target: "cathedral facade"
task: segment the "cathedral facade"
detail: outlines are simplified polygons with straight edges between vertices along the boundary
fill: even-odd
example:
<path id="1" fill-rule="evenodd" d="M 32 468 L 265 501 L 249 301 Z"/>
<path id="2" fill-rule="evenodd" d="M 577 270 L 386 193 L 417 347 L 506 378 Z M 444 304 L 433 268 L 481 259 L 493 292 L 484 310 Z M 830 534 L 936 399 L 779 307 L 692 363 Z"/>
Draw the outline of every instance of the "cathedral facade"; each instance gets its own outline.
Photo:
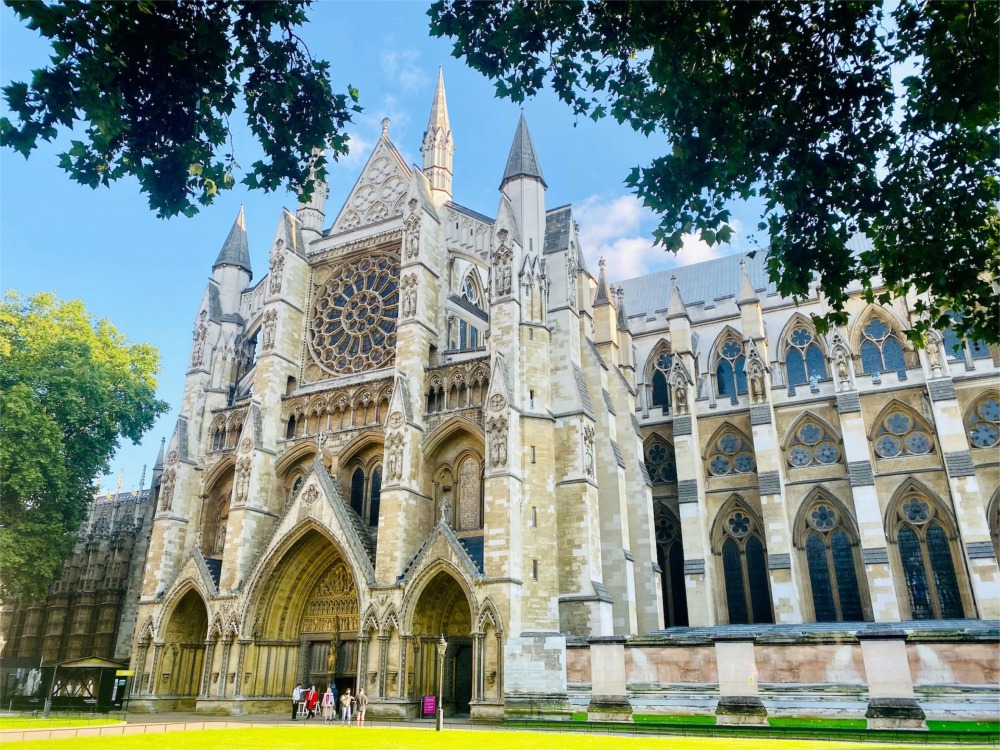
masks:
<path id="1" fill-rule="evenodd" d="M 366 689 L 374 716 L 417 716 L 443 674 L 444 712 L 485 719 L 522 715 L 609 717 L 716 709 L 748 716 L 777 710 L 771 686 L 818 684 L 842 712 L 871 710 L 886 699 L 901 718 L 919 721 L 933 701 L 919 692 L 963 684 L 970 715 L 997 696 L 997 669 L 969 667 L 996 651 L 1000 590 L 997 556 L 1000 410 L 998 351 L 944 332 L 927 351 L 913 349 L 905 335 L 911 313 L 907 299 L 876 307 L 852 297 L 849 325 L 821 336 L 808 314 L 825 309 L 818 295 L 798 306 L 769 287 L 762 258 L 735 256 L 610 285 L 602 262 L 594 276 L 584 262 L 572 206 L 547 207 L 545 179 L 523 115 L 515 131 L 493 218 L 464 207 L 452 197 L 453 138 L 440 77 L 421 149 L 424 167 L 407 166 L 384 129 L 344 206 L 328 221 L 324 189 L 279 218 L 266 275 L 254 283 L 242 211 L 223 246 L 195 316 L 191 357 L 178 424 L 154 472 L 155 511 L 132 648 L 132 708 L 244 713 L 283 709 L 296 682 Z M 922 669 L 939 650 L 955 655 L 949 675 Z M 936 635 L 935 622 L 964 633 L 960 644 Z M 806 666 L 826 647 L 830 669 Z"/>

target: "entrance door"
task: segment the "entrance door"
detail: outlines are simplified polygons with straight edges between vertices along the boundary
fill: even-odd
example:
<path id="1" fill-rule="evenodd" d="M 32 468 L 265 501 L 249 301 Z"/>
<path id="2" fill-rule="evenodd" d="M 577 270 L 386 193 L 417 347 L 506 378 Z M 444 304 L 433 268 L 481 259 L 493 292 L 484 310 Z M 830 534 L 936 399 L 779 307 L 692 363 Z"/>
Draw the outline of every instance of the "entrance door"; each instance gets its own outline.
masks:
<path id="1" fill-rule="evenodd" d="M 456 648 L 454 659 L 454 696 L 456 713 L 463 714 L 470 714 L 470 705 L 472 694 L 472 648 L 468 645 L 463 645 Z"/>

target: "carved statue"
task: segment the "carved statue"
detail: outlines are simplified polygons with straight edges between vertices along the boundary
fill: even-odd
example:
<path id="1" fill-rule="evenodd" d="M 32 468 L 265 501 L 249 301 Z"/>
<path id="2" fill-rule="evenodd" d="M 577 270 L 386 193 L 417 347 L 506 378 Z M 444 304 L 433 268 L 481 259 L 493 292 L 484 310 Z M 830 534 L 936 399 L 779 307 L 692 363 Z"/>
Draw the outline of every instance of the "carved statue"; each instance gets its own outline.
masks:
<path id="1" fill-rule="evenodd" d="M 674 396 L 675 413 L 679 415 L 687 414 L 687 384 L 682 380 L 678 380 L 675 385 Z"/>
<path id="2" fill-rule="evenodd" d="M 762 373 L 758 371 L 753 373 L 751 376 L 751 390 L 753 403 L 760 403 L 764 401 L 764 378 Z"/>

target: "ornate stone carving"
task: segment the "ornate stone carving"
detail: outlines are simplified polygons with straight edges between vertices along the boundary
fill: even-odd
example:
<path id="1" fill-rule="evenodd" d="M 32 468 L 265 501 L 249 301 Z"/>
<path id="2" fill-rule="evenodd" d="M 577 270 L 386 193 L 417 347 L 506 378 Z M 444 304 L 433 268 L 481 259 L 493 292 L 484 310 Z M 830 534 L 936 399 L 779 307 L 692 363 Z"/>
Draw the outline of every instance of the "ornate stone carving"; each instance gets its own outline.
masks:
<path id="1" fill-rule="evenodd" d="M 273 295 L 280 294 L 282 285 L 284 261 L 283 244 L 283 240 L 277 240 L 271 253 L 269 271 L 269 292 Z"/>
<path id="2" fill-rule="evenodd" d="M 585 425 L 583 433 L 584 472 L 588 476 L 594 476 L 595 472 L 594 445 L 595 441 L 595 430 L 589 425 Z"/>
<path id="3" fill-rule="evenodd" d="M 403 451 L 403 436 L 398 434 L 389 437 L 386 442 L 386 478 L 391 481 L 399 481 L 402 477 Z"/>
<path id="4" fill-rule="evenodd" d="M 302 494 L 302 500 L 304 505 L 311 507 L 319 497 L 320 494 L 315 485 L 310 485 Z"/>
<path id="5" fill-rule="evenodd" d="M 508 426 L 507 419 L 503 416 L 495 416 L 487 422 L 487 431 L 489 443 L 489 460 L 491 468 L 499 468 L 507 465 L 508 455 Z"/>
<path id="6" fill-rule="evenodd" d="M 200 323 L 196 329 L 193 339 L 193 344 L 191 364 L 194 368 L 203 364 L 205 347 L 207 338 L 207 327 L 204 323 Z M 205 314 L 203 311 L 202 318 L 204 320 Z"/>
<path id="7" fill-rule="evenodd" d="M 247 500 L 250 481 L 251 467 L 252 466 L 250 458 L 243 458 L 237 463 L 235 475 L 235 502 L 241 503 Z"/>
<path id="8" fill-rule="evenodd" d="M 404 419 L 403 414 L 398 411 L 394 411 L 389 417 L 388 424 L 391 429 L 397 429 L 402 426 Z"/>
<path id="9" fill-rule="evenodd" d="M 275 334 L 277 310 L 270 310 L 264 314 L 262 328 L 262 340 L 261 342 L 262 350 L 267 351 L 273 349 L 275 341 Z"/>
<path id="10" fill-rule="evenodd" d="M 172 465 L 177 463 L 178 459 L 178 452 L 175 450 L 171 450 L 167 456 L 167 461 L 168 465 Z"/>
<path id="11" fill-rule="evenodd" d="M 357 187 L 348 200 L 333 231 L 338 232 L 369 225 L 403 213 L 403 203 L 407 185 L 400 165 L 392 155 L 389 147 L 383 141 L 377 148 Z"/>
<path id="12" fill-rule="evenodd" d="M 249 453 L 252 447 L 252 442 L 250 438 L 244 438 L 240 444 L 240 453 Z"/>
<path id="13" fill-rule="evenodd" d="M 410 214 L 404 222 L 404 236 L 405 260 L 411 260 L 419 256 L 419 252 L 421 219 L 417 212 L 418 201 L 412 198 L 408 203 Z"/>
<path id="14" fill-rule="evenodd" d="M 576 310 L 577 306 L 577 278 L 579 271 L 579 267 L 576 255 L 575 243 L 571 243 L 570 247 L 570 251 L 567 257 L 567 301 L 569 306 L 572 310 Z"/>
<path id="15" fill-rule="evenodd" d="M 160 511 L 169 511 L 172 507 L 172 500 L 176 478 L 176 472 L 174 468 L 170 468 L 164 473 L 160 491 Z"/>
<path id="16" fill-rule="evenodd" d="M 506 406 L 506 399 L 501 393 L 495 393 L 490 399 L 490 409 L 494 411 L 502 411 Z"/>
<path id="17" fill-rule="evenodd" d="M 751 338 L 748 342 L 746 349 L 746 358 L 744 368 L 750 387 L 751 403 L 756 404 L 763 403 L 766 399 L 766 365 L 755 342 Z"/>
<path id="18" fill-rule="evenodd" d="M 417 286 L 418 282 L 416 274 L 411 274 L 403 278 L 401 286 L 402 290 L 402 318 L 411 318 L 416 315 L 417 307 Z"/>

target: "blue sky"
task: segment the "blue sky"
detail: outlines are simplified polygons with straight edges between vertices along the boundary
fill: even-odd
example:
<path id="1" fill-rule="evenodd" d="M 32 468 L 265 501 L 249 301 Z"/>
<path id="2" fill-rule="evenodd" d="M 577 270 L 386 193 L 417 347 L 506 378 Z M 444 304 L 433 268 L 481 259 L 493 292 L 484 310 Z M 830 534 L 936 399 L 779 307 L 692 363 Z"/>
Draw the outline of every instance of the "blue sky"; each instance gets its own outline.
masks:
<path id="1" fill-rule="evenodd" d="M 161 438 L 171 435 L 182 391 L 195 315 L 212 264 L 242 203 L 245 209 L 255 280 L 267 271 L 267 251 L 283 205 L 294 208 L 295 197 L 288 193 L 263 194 L 236 187 L 194 218 L 157 219 L 131 180 L 97 191 L 72 182 L 55 164 L 64 142 L 44 145 L 27 160 L 6 149 L 0 151 L 0 286 L 26 295 L 48 290 L 65 299 L 80 298 L 95 315 L 108 318 L 133 341 L 147 341 L 160 349 L 159 396 L 173 406 L 136 447 L 126 442 L 111 461 L 112 474 L 102 479 L 103 491 L 113 489 L 122 470 L 122 490 L 138 488 L 144 463 L 152 467 Z M 498 200 L 498 187 L 521 107 L 495 98 L 492 84 L 451 56 L 451 42 L 429 37 L 425 2 L 327 2 L 316 3 L 302 34 L 312 53 L 331 62 L 334 89 L 345 92 L 348 84 L 358 87 L 364 111 L 350 128 L 352 153 L 331 169 L 326 226 L 335 218 L 380 132 L 381 118 L 390 117 L 390 136 L 408 162 L 420 164 L 419 144 L 427 122 L 438 66 L 443 67 L 450 119 L 456 144 L 453 185 L 455 201 L 493 217 Z M 547 206 L 574 203 L 584 251 L 594 273 L 598 257 L 605 257 L 613 281 L 750 248 L 741 228 L 756 226 L 757 216 L 734 206 L 734 246 L 710 249 L 693 238 L 677 259 L 652 246 L 650 237 L 656 221 L 623 186 L 629 170 L 665 152 L 668 144 L 662 135 L 646 138 L 609 120 L 598 123 L 574 118 L 568 108 L 547 93 L 523 105 L 548 186 Z M 4 5 L 0 10 L 0 81 L 30 80 L 30 71 L 47 63 L 48 46 Z M 237 119 L 235 135 L 237 161 L 248 165 L 259 156 Z"/>

